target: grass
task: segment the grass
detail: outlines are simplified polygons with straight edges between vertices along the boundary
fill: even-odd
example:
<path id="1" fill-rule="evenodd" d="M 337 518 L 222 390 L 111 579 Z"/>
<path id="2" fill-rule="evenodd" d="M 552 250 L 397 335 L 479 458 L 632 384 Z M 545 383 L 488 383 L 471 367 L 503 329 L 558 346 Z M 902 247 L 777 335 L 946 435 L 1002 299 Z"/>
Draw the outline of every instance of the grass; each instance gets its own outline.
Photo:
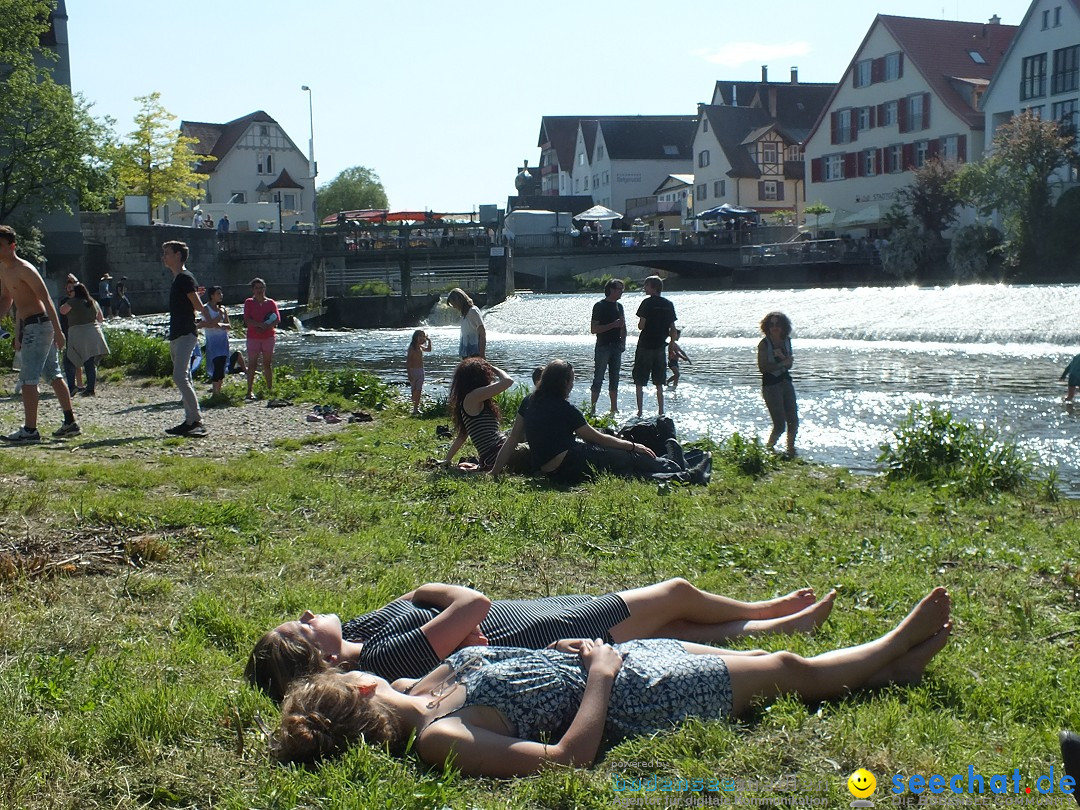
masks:
<path id="1" fill-rule="evenodd" d="M 1018 767 L 1028 783 L 1057 765 L 1055 734 L 1060 727 L 1080 727 L 1080 658 L 1078 652 L 1080 505 L 1032 487 L 987 498 L 964 496 L 930 481 L 860 477 L 803 463 L 777 463 L 746 440 L 720 442 L 709 488 L 663 488 L 610 478 L 570 491 L 519 477 L 494 481 L 427 470 L 422 463 L 446 445 L 435 437 L 436 418 L 409 419 L 389 400 L 375 420 L 308 443 L 286 439 L 269 451 L 221 460 L 172 452 L 173 445 L 150 439 L 126 448 L 57 453 L 42 447 L 0 453 L 0 728 L 0 806 L 24 810 L 48 808 L 597 808 L 619 806 L 613 780 L 647 776 L 770 780 L 791 774 L 823 790 L 829 807 L 847 806 L 846 775 L 861 766 L 877 774 L 879 807 L 893 773 L 1004 773 Z M 615 747 L 593 770 L 554 770 L 529 780 L 472 780 L 362 747 L 315 773 L 272 766 L 256 717 L 274 725 L 277 709 L 240 680 L 245 655 L 262 631 L 308 607 L 352 617 L 426 581 L 462 582 L 503 598 L 604 591 L 651 582 L 683 575 L 702 587 L 741 598 L 765 598 L 803 586 L 841 591 L 833 617 L 815 637 L 758 639 L 752 645 L 811 654 L 867 639 L 888 629 L 935 583 L 949 586 L 955 602 L 956 634 L 919 687 L 893 688 L 810 707 L 785 699 L 739 723 L 697 722 Z M 4 558 L 76 535 L 86 541 L 67 568 L 42 577 L 3 567 Z M 310 376 L 302 387 L 312 398 L 346 390 L 380 401 L 364 379 Z M 107 548 L 121 563 L 92 567 L 96 548 Z"/>

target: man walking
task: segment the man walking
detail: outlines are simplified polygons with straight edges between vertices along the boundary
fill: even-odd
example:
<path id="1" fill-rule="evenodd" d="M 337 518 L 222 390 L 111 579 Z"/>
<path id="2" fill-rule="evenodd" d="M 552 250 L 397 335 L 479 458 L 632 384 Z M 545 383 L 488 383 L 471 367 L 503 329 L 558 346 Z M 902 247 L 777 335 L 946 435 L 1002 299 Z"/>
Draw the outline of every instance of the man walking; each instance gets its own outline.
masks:
<path id="1" fill-rule="evenodd" d="M 162 262 L 173 276 L 169 299 L 170 325 L 169 329 L 170 351 L 173 367 L 173 380 L 181 394 L 185 417 L 184 422 L 164 431 L 170 435 L 202 437 L 208 434 L 202 422 L 200 410 L 191 375 L 191 356 L 197 344 L 197 333 L 195 313 L 199 312 L 207 322 L 213 320 L 200 297 L 196 280 L 185 266 L 189 251 L 188 245 L 180 241 L 168 241 L 162 245 Z"/>
<path id="2" fill-rule="evenodd" d="M 663 281 L 659 276 L 650 276 L 643 282 L 643 289 L 647 296 L 637 310 L 639 334 L 632 374 L 636 388 L 637 415 L 642 417 L 643 399 L 643 389 L 650 377 L 656 389 L 659 416 L 664 414 L 663 386 L 666 374 L 666 346 L 668 338 L 676 341 L 677 335 L 675 327 L 677 316 L 672 302 L 662 297 Z"/>
<path id="3" fill-rule="evenodd" d="M 591 391 L 591 409 L 595 412 L 606 369 L 607 370 L 611 413 L 618 412 L 617 401 L 617 389 L 619 381 L 622 354 L 625 349 L 626 336 L 625 319 L 623 307 L 619 302 L 624 290 L 624 282 L 620 279 L 610 279 L 604 287 L 605 298 L 598 302 L 593 306 L 590 331 L 596 336 L 596 344 L 594 352 L 595 368 Z"/>
<path id="4" fill-rule="evenodd" d="M 78 436 L 81 431 L 74 418 L 70 393 L 59 368 L 58 349 L 63 348 L 65 341 L 57 312 L 42 278 L 35 267 L 16 254 L 16 232 L 10 226 L 0 226 L 0 318 L 5 317 L 14 302 L 17 315 L 14 349 L 21 352 L 21 368 L 19 377 L 25 424 L 18 430 L 2 439 L 13 444 L 40 443 L 37 421 L 39 399 L 38 382 L 43 373 L 50 380 L 64 415 L 64 424 L 52 434 L 59 438 Z"/>

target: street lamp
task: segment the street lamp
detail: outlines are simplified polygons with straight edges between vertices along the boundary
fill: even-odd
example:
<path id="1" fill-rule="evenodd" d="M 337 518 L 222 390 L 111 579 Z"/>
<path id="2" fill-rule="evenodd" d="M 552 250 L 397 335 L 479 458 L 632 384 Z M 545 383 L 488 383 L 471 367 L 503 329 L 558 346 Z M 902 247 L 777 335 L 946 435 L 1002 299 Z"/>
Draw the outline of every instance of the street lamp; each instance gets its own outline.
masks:
<path id="1" fill-rule="evenodd" d="M 312 90 L 309 86 L 304 85 L 300 88 L 308 93 L 309 101 L 309 125 L 310 129 L 309 142 L 309 175 L 312 182 L 312 207 L 314 226 L 317 234 L 319 228 L 319 224 L 317 204 L 317 195 L 315 185 L 315 179 L 317 175 L 317 167 L 314 156 L 313 115 Z"/>

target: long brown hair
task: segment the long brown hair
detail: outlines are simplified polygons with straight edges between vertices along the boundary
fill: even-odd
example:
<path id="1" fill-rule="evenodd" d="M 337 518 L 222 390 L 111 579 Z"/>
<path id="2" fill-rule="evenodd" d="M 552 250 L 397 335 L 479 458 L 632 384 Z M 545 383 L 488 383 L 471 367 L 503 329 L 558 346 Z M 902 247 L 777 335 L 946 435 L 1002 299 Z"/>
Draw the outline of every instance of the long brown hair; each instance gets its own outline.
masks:
<path id="1" fill-rule="evenodd" d="M 534 394 L 537 397 L 551 397 L 559 399 L 566 399 L 572 387 L 573 375 L 573 365 L 564 359 L 556 359 L 549 362 L 544 368 L 538 385 Z"/>
<path id="2" fill-rule="evenodd" d="M 261 636 L 250 654 L 244 672 L 245 677 L 251 685 L 262 690 L 276 702 L 281 703 L 294 680 L 325 671 L 330 668 L 316 647 L 305 639 L 286 634 L 276 628 Z"/>
<path id="3" fill-rule="evenodd" d="M 460 431 L 465 428 L 461 414 L 464 398 L 474 390 L 492 383 L 495 379 L 493 368 L 489 362 L 479 357 L 470 357 L 461 361 L 456 369 L 452 378 L 448 404 L 453 424 Z M 492 412 L 498 422 L 501 418 L 501 413 L 495 400 L 490 398 L 484 402 L 484 409 Z"/>
<path id="4" fill-rule="evenodd" d="M 762 320 L 759 327 L 764 335 L 769 336 L 768 326 L 770 321 L 777 320 L 780 322 L 782 336 L 785 340 L 790 337 L 792 330 L 792 325 L 790 319 L 783 312 L 775 311 L 767 314 Z"/>

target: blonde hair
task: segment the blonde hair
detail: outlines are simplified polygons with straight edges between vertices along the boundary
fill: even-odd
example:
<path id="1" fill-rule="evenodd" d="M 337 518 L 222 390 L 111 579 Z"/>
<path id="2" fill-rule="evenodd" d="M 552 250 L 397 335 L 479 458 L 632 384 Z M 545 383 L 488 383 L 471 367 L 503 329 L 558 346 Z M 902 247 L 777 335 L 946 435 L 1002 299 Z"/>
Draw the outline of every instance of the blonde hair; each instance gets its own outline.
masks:
<path id="1" fill-rule="evenodd" d="M 411 731 L 393 709 L 372 693 L 364 693 L 340 673 L 326 672 L 311 677 L 290 690 L 283 705 L 281 723 L 271 745 L 273 757 L 281 763 L 315 764 L 341 754 L 353 744 L 360 741 L 385 746 L 392 752 L 399 753 L 404 749 Z"/>

